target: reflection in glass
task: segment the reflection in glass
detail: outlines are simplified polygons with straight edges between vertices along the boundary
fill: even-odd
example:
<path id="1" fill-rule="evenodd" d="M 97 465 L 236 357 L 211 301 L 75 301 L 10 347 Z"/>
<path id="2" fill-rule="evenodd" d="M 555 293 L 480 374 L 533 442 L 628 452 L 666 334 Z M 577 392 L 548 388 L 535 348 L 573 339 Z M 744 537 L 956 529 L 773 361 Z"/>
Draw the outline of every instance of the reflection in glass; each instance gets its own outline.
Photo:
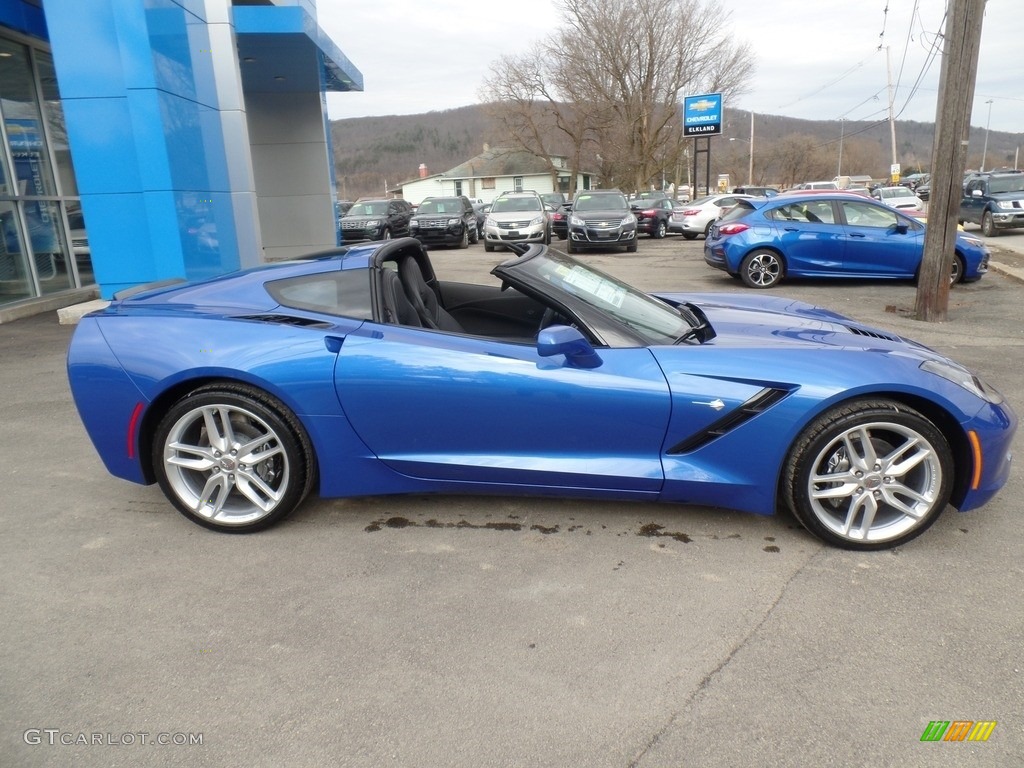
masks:
<path id="1" fill-rule="evenodd" d="M 23 239 L 19 235 L 20 226 L 15 203 L 7 201 L 0 201 L 0 303 L 26 298 L 32 295 L 25 254 L 22 248 Z"/>
<path id="2" fill-rule="evenodd" d="M 31 201 L 25 203 L 26 216 L 37 275 L 42 293 L 49 293 L 73 287 L 73 278 L 65 253 L 69 252 L 65 246 L 57 202 Z"/>

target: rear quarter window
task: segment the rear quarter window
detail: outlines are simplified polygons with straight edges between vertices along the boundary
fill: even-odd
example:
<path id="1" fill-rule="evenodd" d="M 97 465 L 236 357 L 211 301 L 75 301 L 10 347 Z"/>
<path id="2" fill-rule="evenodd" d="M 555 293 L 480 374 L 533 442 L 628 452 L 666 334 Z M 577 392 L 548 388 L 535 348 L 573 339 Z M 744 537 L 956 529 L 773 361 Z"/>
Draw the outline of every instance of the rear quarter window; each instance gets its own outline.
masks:
<path id="1" fill-rule="evenodd" d="M 280 304 L 286 307 L 320 313 L 357 319 L 372 319 L 369 272 L 361 269 L 314 274 L 275 281 L 266 284 L 266 290 Z"/>

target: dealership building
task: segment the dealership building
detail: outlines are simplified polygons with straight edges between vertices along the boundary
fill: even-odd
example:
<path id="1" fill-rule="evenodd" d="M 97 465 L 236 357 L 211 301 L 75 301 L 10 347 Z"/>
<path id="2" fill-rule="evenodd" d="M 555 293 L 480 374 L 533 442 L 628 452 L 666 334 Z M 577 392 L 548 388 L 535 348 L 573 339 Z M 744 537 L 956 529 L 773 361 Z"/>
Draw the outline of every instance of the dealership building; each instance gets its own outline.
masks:
<path id="1" fill-rule="evenodd" d="M 362 90 L 362 76 L 318 25 L 314 0 L 0 0 L 0 319 L 11 319 L 138 285 L 176 278 L 199 279 L 336 245 L 335 189 L 325 93 Z"/>

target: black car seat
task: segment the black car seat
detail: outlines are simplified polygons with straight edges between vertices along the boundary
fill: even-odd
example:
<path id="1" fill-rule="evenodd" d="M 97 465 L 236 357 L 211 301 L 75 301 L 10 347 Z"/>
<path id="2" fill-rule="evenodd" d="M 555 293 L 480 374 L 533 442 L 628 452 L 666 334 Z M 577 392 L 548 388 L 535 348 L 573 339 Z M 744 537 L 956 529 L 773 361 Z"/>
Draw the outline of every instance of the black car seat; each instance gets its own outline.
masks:
<path id="1" fill-rule="evenodd" d="M 407 257 L 399 262 L 398 273 L 406 293 L 419 317 L 423 326 L 439 330 L 465 333 L 464 329 L 447 311 L 440 303 L 437 294 L 428 286 L 416 261 L 413 257 Z"/>
<path id="2" fill-rule="evenodd" d="M 397 272 L 386 268 L 382 273 L 384 319 L 386 323 L 419 327 L 423 326 L 417 311 L 407 296 Z"/>

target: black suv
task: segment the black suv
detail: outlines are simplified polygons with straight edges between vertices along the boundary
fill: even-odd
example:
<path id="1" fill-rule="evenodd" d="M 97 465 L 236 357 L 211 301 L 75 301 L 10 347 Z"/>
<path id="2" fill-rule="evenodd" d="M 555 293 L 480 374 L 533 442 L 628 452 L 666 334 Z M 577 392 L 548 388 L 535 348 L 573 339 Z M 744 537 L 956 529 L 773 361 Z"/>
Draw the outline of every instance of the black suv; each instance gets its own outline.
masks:
<path id="1" fill-rule="evenodd" d="M 963 197 L 960 204 L 959 217 L 960 224 L 967 222 L 980 224 L 983 236 L 990 237 L 997 236 L 1002 229 L 1019 228 L 1024 227 L 1024 171 L 1001 171 L 973 175 L 966 180 Z"/>
<path id="2" fill-rule="evenodd" d="M 479 237 L 476 214 L 467 196 L 452 196 L 450 197 L 428 197 L 422 201 L 410 223 L 411 235 L 427 246 L 445 245 L 466 248 L 471 242 L 476 243 Z"/>
<path id="3" fill-rule="evenodd" d="M 410 231 L 410 222 L 413 214 L 412 207 L 407 201 L 399 199 L 365 199 L 353 204 L 340 220 L 340 238 L 342 242 L 386 240 L 395 237 L 409 236 Z"/>
<path id="4" fill-rule="evenodd" d="M 629 252 L 637 252 L 637 218 L 631 211 L 625 196 L 617 189 L 582 190 L 575 195 L 568 221 L 567 253 L 575 253 L 583 249 L 624 247 Z"/>

